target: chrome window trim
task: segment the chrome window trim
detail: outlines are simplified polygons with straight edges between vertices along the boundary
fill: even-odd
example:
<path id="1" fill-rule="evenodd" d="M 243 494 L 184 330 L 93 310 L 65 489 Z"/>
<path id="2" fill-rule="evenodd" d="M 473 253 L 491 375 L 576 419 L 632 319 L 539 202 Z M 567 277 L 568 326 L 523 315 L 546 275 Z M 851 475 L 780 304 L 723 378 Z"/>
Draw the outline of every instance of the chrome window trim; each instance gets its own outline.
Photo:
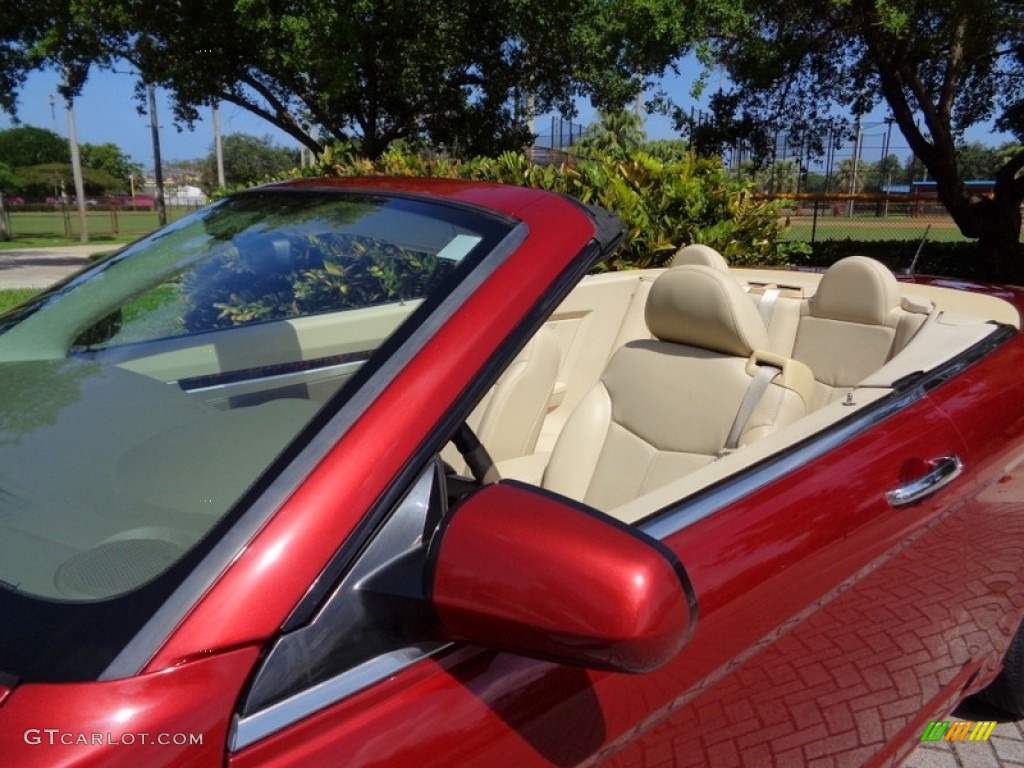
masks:
<path id="1" fill-rule="evenodd" d="M 309 368 L 292 372 L 251 377 L 220 384 L 190 388 L 185 388 L 181 390 L 191 394 L 215 393 L 256 384 L 287 384 L 291 382 L 298 384 L 306 383 L 316 375 L 315 381 L 336 373 L 353 373 L 358 370 L 365 361 L 354 361 Z M 168 384 L 180 384 L 176 381 L 169 381 Z"/>
<path id="2" fill-rule="evenodd" d="M 228 739 L 228 752 L 235 752 L 261 740 L 376 683 L 399 673 L 409 667 L 448 648 L 449 644 L 442 643 L 406 647 L 371 659 L 353 668 L 247 716 L 235 716 Z"/>
<path id="3" fill-rule="evenodd" d="M 732 480 L 710 488 L 673 506 L 665 508 L 646 520 L 640 521 L 637 526 L 645 533 L 661 541 L 705 519 L 723 507 L 728 506 L 753 493 L 811 461 L 817 459 L 924 396 L 924 389 L 916 388 L 910 392 L 893 395 L 867 407 L 851 418 L 817 435 L 787 451 L 767 458 L 763 462 Z"/>
<path id="4" fill-rule="evenodd" d="M 530 230 L 525 223 L 518 222 L 494 249 L 440 304 L 437 308 L 373 374 L 340 410 L 332 416 L 214 546 L 98 677 L 100 681 L 128 677 L 139 673 L 156 653 L 160 646 L 222 572 L 276 511 L 297 489 L 313 466 L 318 463 L 352 426 L 370 404 L 479 287 L 499 269 L 526 239 Z"/>

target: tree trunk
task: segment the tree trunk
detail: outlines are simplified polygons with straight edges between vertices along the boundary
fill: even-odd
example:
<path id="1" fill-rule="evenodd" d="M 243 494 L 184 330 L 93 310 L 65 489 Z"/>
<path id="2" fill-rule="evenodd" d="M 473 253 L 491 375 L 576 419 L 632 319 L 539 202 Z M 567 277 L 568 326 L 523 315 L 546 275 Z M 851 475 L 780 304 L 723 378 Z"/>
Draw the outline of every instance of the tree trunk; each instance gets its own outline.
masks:
<path id="1" fill-rule="evenodd" d="M 964 236 L 978 239 L 978 278 L 994 282 L 1024 285 L 1024 256 L 1020 243 L 1022 222 L 1020 197 L 1015 194 L 1001 194 L 998 188 L 993 196 L 969 199 L 964 195 L 957 195 L 950 199 L 943 196 L 940 187 L 940 197 Z"/>
<path id="2" fill-rule="evenodd" d="M 1020 239 L 1022 220 L 1019 200 L 996 200 L 986 201 L 992 205 L 984 206 L 992 217 L 994 225 L 981 233 L 978 240 L 978 258 L 985 277 L 996 282 L 1017 284 L 1024 286 L 1024 255 L 1021 248 Z"/>
<path id="3" fill-rule="evenodd" d="M 0 193 L 0 242 L 6 242 L 11 239 L 8 214 L 4 201 L 3 193 Z"/>

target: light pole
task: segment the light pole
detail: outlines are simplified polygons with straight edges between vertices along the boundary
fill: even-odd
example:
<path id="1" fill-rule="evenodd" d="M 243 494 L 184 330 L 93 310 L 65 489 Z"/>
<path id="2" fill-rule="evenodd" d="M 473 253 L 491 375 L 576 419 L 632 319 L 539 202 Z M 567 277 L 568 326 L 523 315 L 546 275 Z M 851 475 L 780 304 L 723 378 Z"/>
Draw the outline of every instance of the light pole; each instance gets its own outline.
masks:
<path id="1" fill-rule="evenodd" d="M 154 158 L 156 190 L 156 205 L 159 223 L 161 227 L 167 224 L 167 218 L 164 195 L 164 189 L 157 114 L 156 109 L 155 87 L 150 83 L 147 87 Z"/>
<path id="2" fill-rule="evenodd" d="M 862 115 L 858 114 L 856 124 L 856 133 L 852 172 L 850 186 L 850 192 L 851 196 L 856 193 L 857 188 L 859 165 L 862 146 L 863 128 Z M 854 215 L 855 203 L 852 196 L 849 202 L 849 212 L 848 214 L 851 219 Z"/>
<path id="3" fill-rule="evenodd" d="M 221 126 L 219 108 L 219 102 L 214 101 L 213 106 L 213 118 L 214 138 L 218 186 L 223 189 L 226 185 L 223 152 Z"/>
<path id="4" fill-rule="evenodd" d="M 88 243 L 88 235 L 84 186 L 72 101 L 69 95 L 65 101 L 67 113 L 68 127 L 68 134 L 74 183 L 78 213 L 79 224 L 80 242 Z"/>

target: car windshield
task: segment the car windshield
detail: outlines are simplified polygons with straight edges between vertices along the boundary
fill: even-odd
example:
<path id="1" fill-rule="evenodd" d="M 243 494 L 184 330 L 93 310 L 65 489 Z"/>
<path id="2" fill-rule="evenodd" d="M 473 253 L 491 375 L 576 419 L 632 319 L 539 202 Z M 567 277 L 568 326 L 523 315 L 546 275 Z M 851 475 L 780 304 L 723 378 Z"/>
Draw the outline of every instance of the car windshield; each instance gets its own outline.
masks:
<path id="1" fill-rule="evenodd" d="M 417 199 L 333 191 L 266 188 L 227 199 L 174 224 L 0 318 L 0 628 L 0 672 L 28 678 L 79 678 L 101 672 L 102 658 L 51 677 L 60 650 L 39 654 L 38 643 L 67 651 L 80 641 L 84 616 L 90 632 L 132 633 L 147 619 L 237 511 L 238 501 L 329 400 L 334 408 L 359 387 L 361 366 L 379 367 L 384 340 L 404 338 L 511 229 L 512 223 L 477 211 Z M 98 641 L 116 650 L 112 637 Z"/>

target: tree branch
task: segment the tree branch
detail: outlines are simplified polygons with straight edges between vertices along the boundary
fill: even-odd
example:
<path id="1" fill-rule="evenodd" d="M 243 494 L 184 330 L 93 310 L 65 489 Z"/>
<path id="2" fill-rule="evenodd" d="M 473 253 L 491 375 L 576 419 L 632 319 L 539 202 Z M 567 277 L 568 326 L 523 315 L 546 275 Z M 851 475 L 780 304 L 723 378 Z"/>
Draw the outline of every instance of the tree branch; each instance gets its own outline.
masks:
<path id="1" fill-rule="evenodd" d="M 957 24 L 953 32 L 953 38 L 945 68 L 938 104 L 939 115 L 946 125 L 950 123 L 956 94 L 958 75 L 964 56 L 964 47 L 963 43 L 966 32 L 966 19 L 961 19 Z"/>

